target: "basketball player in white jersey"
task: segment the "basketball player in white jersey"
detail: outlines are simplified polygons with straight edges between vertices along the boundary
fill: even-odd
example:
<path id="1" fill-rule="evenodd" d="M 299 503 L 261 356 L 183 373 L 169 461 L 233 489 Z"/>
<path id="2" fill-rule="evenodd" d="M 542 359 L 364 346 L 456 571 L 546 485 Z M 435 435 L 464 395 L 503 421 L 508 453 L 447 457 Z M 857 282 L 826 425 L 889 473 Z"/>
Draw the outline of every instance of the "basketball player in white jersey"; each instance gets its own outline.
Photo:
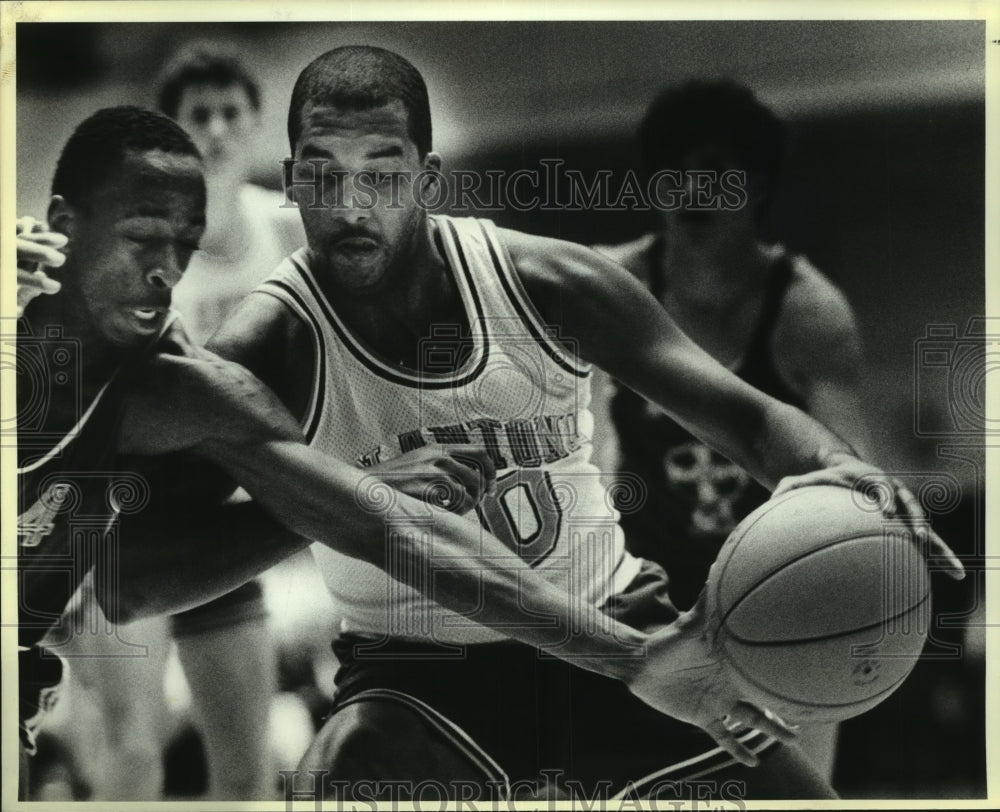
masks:
<path id="1" fill-rule="evenodd" d="M 565 594 L 477 524 L 385 486 L 381 480 L 304 444 L 294 419 L 267 388 L 243 368 L 192 344 L 170 313 L 170 297 L 203 231 L 205 191 L 198 152 L 184 132 L 164 116 L 128 107 L 102 110 L 79 125 L 60 156 L 45 230 L 24 223 L 18 230 L 19 368 L 30 372 L 18 380 L 19 694 L 22 756 L 28 752 L 60 674 L 58 652 L 67 639 L 51 633 L 72 593 L 91 570 L 98 599 L 112 621 L 185 609 L 231 590 L 314 539 L 392 573 L 400 585 L 431 591 L 439 604 L 461 612 L 487 593 L 476 622 L 611 678 L 658 710 L 706 727 L 728 753 L 750 764 L 756 758 L 726 725 L 727 718 L 787 739 L 789 730 L 737 696 L 708 640 L 703 618 L 694 613 L 652 635 L 609 620 L 586 606 L 567 601 Z M 456 512 L 467 513 L 491 486 L 496 474 L 488 449 L 465 445 L 457 451 L 425 449 L 407 458 L 412 471 Z M 214 463 L 256 500 L 209 512 L 203 509 L 205 488 L 233 489 L 210 473 Z M 80 378 L 65 384 L 65 338 L 78 348 Z M 482 775 L 479 764 L 445 746 L 444 759 Z M 183 481 L 175 475 L 180 451 L 199 459 Z M 43 414 L 37 414 L 39 384 L 46 394 Z M 161 488 L 185 498 L 161 500 Z M 279 521 L 300 535 L 280 531 Z"/>
<path id="2" fill-rule="evenodd" d="M 210 341 L 211 349 L 245 365 L 267 382 L 300 421 L 310 445 L 388 480 L 404 493 L 427 496 L 428 483 L 441 474 L 434 462 L 451 447 L 485 450 L 497 471 L 496 486 L 464 514 L 470 526 L 491 531 L 531 570 L 580 606 L 594 606 L 648 632 L 676 629 L 678 614 L 667 598 L 662 570 L 626 554 L 614 511 L 590 463 L 589 364 L 595 363 L 657 404 L 773 489 L 826 481 L 850 484 L 871 469 L 859 462 L 848 446 L 799 411 L 768 398 L 737 379 L 685 337 L 653 298 L 627 272 L 584 247 L 495 228 L 487 221 L 430 216 L 419 200 L 437 198 L 439 157 L 431 151 L 430 109 L 422 77 L 404 58 L 381 49 L 349 46 L 321 55 L 298 76 L 287 120 L 293 159 L 287 187 L 302 216 L 310 247 L 293 254 Z M 315 553 L 344 625 L 335 646 L 342 663 L 334 714 L 300 766 L 326 781 L 327 797 L 372 791 L 372 782 L 455 778 L 448 752 L 477 765 L 480 784 L 504 788 L 554 770 L 563 791 L 623 790 L 631 782 L 660 800 L 683 798 L 693 778 L 746 781 L 750 797 L 831 797 L 832 791 L 795 751 L 729 718 L 701 724 L 725 750 L 694 727 L 651 713 L 617 682 L 553 661 L 479 623 L 493 600 L 488 588 L 457 613 L 364 564 L 326 549 Z M 697 719 L 703 698 L 687 696 L 680 718 Z M 919 516 L 911 495 L 900 489 L 901 509 Z M 766 767 L 746 769 L 761 757 Z"/>

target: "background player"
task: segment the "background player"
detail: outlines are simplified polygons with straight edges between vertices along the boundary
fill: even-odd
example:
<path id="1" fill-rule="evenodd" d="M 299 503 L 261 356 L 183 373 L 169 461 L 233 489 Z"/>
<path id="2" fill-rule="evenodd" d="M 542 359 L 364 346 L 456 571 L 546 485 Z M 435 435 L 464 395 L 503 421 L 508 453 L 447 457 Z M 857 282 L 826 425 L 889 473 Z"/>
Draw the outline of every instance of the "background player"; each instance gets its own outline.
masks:
<path id="1" fill-rule="evenodd" d="M 663 90 L 651 104 L 638 131 L 646 179 L 665 169 L 684 173 L 687 206 L 662 212 L 662 229 L 627 244 L 597 248 L 633 273 L 651 292 L 680 327 L 721 364 L 758 389 L 815 417 L 864 456 L 870 447 L 859 387 L 863 361 L 859 334 L 851 307 L 838 289 L 803 257 L 762 240 L 761 229 L 775 195 L 785 144 L 785 125 L 747 88 L 729 80 L 695 80 Z M 770 496 L 750 475 L 623 385 L 613 393 L 610 411 L 615 429 L 598 428 L 595 435 L 602 467 L 642 478 L 651 496 L 637 509 L 624 512 L 621 520 L 630 552 L 662 564 L 670 579 L 670 598 L 683 610 L 693 605 L 721 546 L 738 522 Z M 692 172 L 745 172 L 746 203 L 735 209 L 697 207 L 694 203 Z M 800 743 L 830 777 L 832 773 L 836 726 L 823 726 L 800 735 Z"/>
<path id="2" fill-rule="evenodd" d="M 743 464 L 771 488 L 784 473 L 835 468 L 795 478 L 794 485 L 847 474 L 858 463 L 846 445 L 800 412 L 764 397 L 735 378 L 686 338 L 646 291 L 614 264 L 579 246 L 495 229 L 482 221 L 429 217 L 415 196 L 434 196 L 439 157 L 430 150 L 430 114 L 424 82 L 409 62 L 380 48 L 339 48 L 316 59 L 298 78 L 289 111 L 289 136 L 297 172 L 288 181 L 309 238 L 309 250 L 295 253 L 211 340 L 212 348 L 245 364 L 266 380 L 301 419 L 311 444 L 376 472 L 409 493 L 426 490 L 428 454 L 441 444 L 474 442 L 487 450 L 500 470 L 497 495 L 487 496 L 471 520 L 484 523 L 549 579 L 560 580 L 560 563 L 570 561 L 570 589 L 582 603 L 600 603 L 625 617 L 645 610 L 647 623 L 669 625 L 677 614 L 663 599 L 665 580 L 654 565 L 628 557 L 607 513 L 598 522 L 603 532 L 573 524 L 604 501 L 589 457 L 587 360 L 603 366 Z M 704 767 L 709 749 L 694 731 L 668 726 L 633 705 L 609 683 L 542 667 L 534 650 L 510 645 L 438 609 L 411 591 L 395 592 L 365 567 L 325 552 L 319 562 L 348 632 L 337 643 L 346 667 L 340 673 L 337 713 L 308 755 L 303 768 L 328 769 L 334 781 L 448 776 L 436 773 L 428 740 L 417 746 L 396 735 L 382 741 L 377 731 L 413 729 L 414 714 L 429 729 L 455 723 L 479 743 L 481 761 L 495 760 L 514 778 L 533 780 L 541 768 L 569 768 L 590 789 L 606 778 L 618 786 L 678 761 Z M 779 769 L 748 774 L 756 797 L 815 797 L 831 791 L 794 756 L 782 751 L 770 759 Z M 589 709 L 584 718 L 570 716 L 574 757 L 560 751 L 566 726 L 536 717 L 529 696 L 563 696 L 573 686 L 572 707 Z M 511 692 L 501 721 L 483 705 L 480 687 L 500 688 L 498 678 Z M 510 355 L 512 345 L 531 348 L 538 372 L 528 372 Z M 580 511 L 574 515 L 555 492 L 569 482 Z M 468 644 L 459 664 L 440 663 L 450 646 Z M 426 628 L 399 629 L 396 616 L 426 618 Z M 614 731 L 643 731 L 628 749 Z M 357 655 L 358 648 L 377 647 L 376 660 Z M 547 324 L 559 324 L 565 344 L 553 338 Z M 610 544 L 579 542 L 590 531 Z M 328 196 L 319 201 L 320 180 L 326 180 Z M 526 729 L 537 750 L 523 748 Z M 500 369 L 496 386 L 482 383 Z"/>
<path id="3" fill-rule="evenodd" d="M 203 344 L 245 296 L 271 272 L 284 257 L 306 243 L 300 219 L 281 193 L 249 182 L 260 130 L 261 96 L 259 84 L 235 53 L 219 43 L 206 42 L 189 44 L 168 61 L 157 81 L 157 108 L 175 120 L 188 132 L 204 159 L 207 194 L 206 229 L 198 251 L 194 253 L 183 278 L 174 291 L 173 306 L 182 314 L 191 339 Z"/>
<path id="4" fill-rule="evenodd" d="M 307 543 L 280 531 L 259 504 L 306 537 L 324 540 L 350 556 L 390 569 L 404 583 L 431 590 L 441 605 L 460 610 L 478 599 L 481 589 L 491 596 L 476 620 L 594 670 L 614 676 L 656 708 L 704 726 L 738 759 L 754 759 L 722 722 L 723 717 L 757 725 L 783 739 L 788 731 L 736 696 L 704 638 L 703 618 L 693 615 L 654 635 L 595 622 L 594 613 L 573 603 L 492 537 L 458 517 L 388 489 L 360 471 L 305 446 L 294 420 L 253 375 L 191 344 L 169 314 L 170 290 L 180 277 L 204 227 L 204 191 L 199 154 L 187 136 L 166 117 L 133 108 L 102 109 L 78 127 L 60 155 L 48 215 L 49 229 L 66 237 L 64 264 L 53 255 L 59 238 L 24 226 L 19 233 L 19 266 L 39 284 L 37 262 L 48 262 L 61 291 L 28 302 L 18 348 L 23 368 L 43 369 L 51 392 L 40 426 L 26 421 L 38 392 L 34 378 L 19 379 L 18 510 L 19 625 L 22 747 L 31 748 L 31 723 L 47 703 L 41 700 L 57 676 L 39 669 L 59 664 L 51 653 L 67 636 L 51 635 L 48 650 L 40 644 L 93 564 L 95 590 L 109 618 L 122 620 L 137 604 L 152 612 L 182 609 L 232 589 Z M 465 447 L 460 457 L 444 452 L 423 459 L 447 476 L 454 509 L 464 511 L 477 502 L 494 477 L 487 452 Z M 158 503 L 160 509 L 140 511 L 145 482 L 155 497 L 158 484 L 181 485 L 173 470 L 134 472 L 140 457 L 163 456 L 187 449 L 203 460 L 187 481 L 191 500 Z M 226 469 L 256 500 L 210 514 L 198 509 L 198 495 L 207 484 L 208 460 Z M 59 330 L 79 346 L 81 378 L 77 387 L 60 388 L 58 353 L 66 347 L 50 340 Z M 391 496 L 394 537 L 385 545 L 386 506 L 377 500 Z M 524 625 L 525 596 L 547 623 Z M 588 627 L 586 637 L 566 632 Z M 433 527 L 433 550 L 425 538 Z M 633 656 L 645 643 L 646 657 Z"/>
<path id="5" fill-rule="evenodd" d="M 266 277 L 282 258 L 306 243 L 300 220 L 282 194 L 249 182 L 260 129 L 261 95 L 259 83 L 232 48 L 208 41 L 188 44 L 168 61 L 157 80 L 157 109 L 176 120 L 192 138 L 204 160 L 207 196 L 205 233 L 173 295 L 173 306 L 181 313 L 188 335 L 202 344 L 252 289 Z M 171 617 L 171 626 L 201 725 L 209 769 L 210 797 L 240 799 L 271 797 L 275 792 L 270 754 L 269 720 L 276 683 L 275 642 L 267 614 L 261 582 L 252 581 L 214 602 Z M 307 552 L 284 563 L 290 578 L 313 563 Z M 310 594 L 318 614 L 326 605 L 325 594 Z"/>

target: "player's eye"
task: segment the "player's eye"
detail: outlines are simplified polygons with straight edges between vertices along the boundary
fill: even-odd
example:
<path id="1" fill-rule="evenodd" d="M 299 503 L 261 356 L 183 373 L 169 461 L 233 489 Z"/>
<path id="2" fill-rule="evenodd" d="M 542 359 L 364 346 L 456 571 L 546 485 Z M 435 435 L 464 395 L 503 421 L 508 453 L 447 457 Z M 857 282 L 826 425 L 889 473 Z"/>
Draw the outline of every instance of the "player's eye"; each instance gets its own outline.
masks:
<path id="1" fill-rule="evenodd" d="M 376 183 L 379 188 L 388 188 L 392 185 L 393 181 L 397 181 L 402 177 L 404 173 L 397 171 L 377 171 L 375 174 L 375 179 Z"/>
<path id="2" fill-rule="evenodd" d="M 234 106 L 227 106 L 224 110 L 224 116 L 227 122 L 233 122 L 238 118 L 239 114 L 239 110 Z"/>
<path id="3" fill-rule="evenodd" d="M 195 123 L 199 125 L 204 125 L 208 123 L 209 119 L 209 110 L 205 107 L 196 107 L 192 112 L 192 117 Z"/>

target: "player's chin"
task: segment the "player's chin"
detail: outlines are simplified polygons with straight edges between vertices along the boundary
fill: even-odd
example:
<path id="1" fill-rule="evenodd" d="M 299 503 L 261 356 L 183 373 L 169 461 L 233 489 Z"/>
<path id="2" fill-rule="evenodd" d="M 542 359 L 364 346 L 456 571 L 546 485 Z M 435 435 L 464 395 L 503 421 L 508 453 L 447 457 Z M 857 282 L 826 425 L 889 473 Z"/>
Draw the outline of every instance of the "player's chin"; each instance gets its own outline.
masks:
<path id="1" fill-rule="evenodd" d="M 335 256 L 329 264 L 335 272 L 341 287 L 346 291 L 357 297 L 371 297 L 379 294 L 385 289 L 388 275 L 382 257 L 368 256 L 361 258 Z"/>

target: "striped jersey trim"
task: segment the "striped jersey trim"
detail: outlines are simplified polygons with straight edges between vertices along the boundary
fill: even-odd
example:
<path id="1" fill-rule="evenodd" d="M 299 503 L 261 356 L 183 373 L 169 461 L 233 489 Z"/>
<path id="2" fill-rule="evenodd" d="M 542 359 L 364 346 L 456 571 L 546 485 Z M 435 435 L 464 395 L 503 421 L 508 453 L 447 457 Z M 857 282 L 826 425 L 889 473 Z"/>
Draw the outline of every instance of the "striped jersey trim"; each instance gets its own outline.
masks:
<path id="1" fill-rule="evenodd" d="M 319 287 L 308 268 L 297 255 L 291 255 L 290 260 L 319 306 L 325 318 L 345 346 L 357 360 L 371 372 L 393 383 L 414 388 L 425 389 L 451 388 L 468 384 L 479 376 L 487 364 L 490 349 L 488 337 L 485 331 L 475 345 L 474 355 L 470 362 L 472 369 L 464 372 L 444 374 L 424 373 L 412 373 L 391 367 L 362 346 L 350 333 L 343 324 Z M 484 323 L 483 309 L 464 254 L 459 247 L 457 254 L 461 273 L 454 274 L 471 328 Z"/>
<path id="2" fill-rule="evenodd" d="M 326 395 L 326 359 L 327 353 L 323 332 L 312 311 L 296 290 L 285 282 L 277 279 L 268 279 L 257 290 L 273 296 L 291 308 L 310 327 L 313 337 L 315 356 L 314 384 L 308 407 L 302 422 L 302 426 L 307 442 L 311 442 L 318 428 Z"/>
<path id="3" fill-rule="evenodd" d="M 337 704 L 337 710 L 348 705 L 371 700 L 387 700 L 405 705 L 419 714 L 450 744 L 458 750 L 484 774 L 491 783 L 504 787 L 506 797 L 510 797 L 510 784 L 509 777 L 499 764 L 467 733 L 459 726 L 443 714 L 424 702 L 406 693 L 390 689 L 373 688 L 362 691 Z"/>
<path id="4" fill-rule="evenodd" d="M 545 326 L 512 267 L 512 263 L 501 260 L 506 254 L 495 233 L 482 221 L 477 221 L 486 240 L 493 263 L 498 270 L 499 279 L 509 301 L 535 340 L 558 366 L 578 377 L 586 377 L 591 372 L 588 364 L 576 364 L 563 348 L 550 337 L 549 331 Z"/>

